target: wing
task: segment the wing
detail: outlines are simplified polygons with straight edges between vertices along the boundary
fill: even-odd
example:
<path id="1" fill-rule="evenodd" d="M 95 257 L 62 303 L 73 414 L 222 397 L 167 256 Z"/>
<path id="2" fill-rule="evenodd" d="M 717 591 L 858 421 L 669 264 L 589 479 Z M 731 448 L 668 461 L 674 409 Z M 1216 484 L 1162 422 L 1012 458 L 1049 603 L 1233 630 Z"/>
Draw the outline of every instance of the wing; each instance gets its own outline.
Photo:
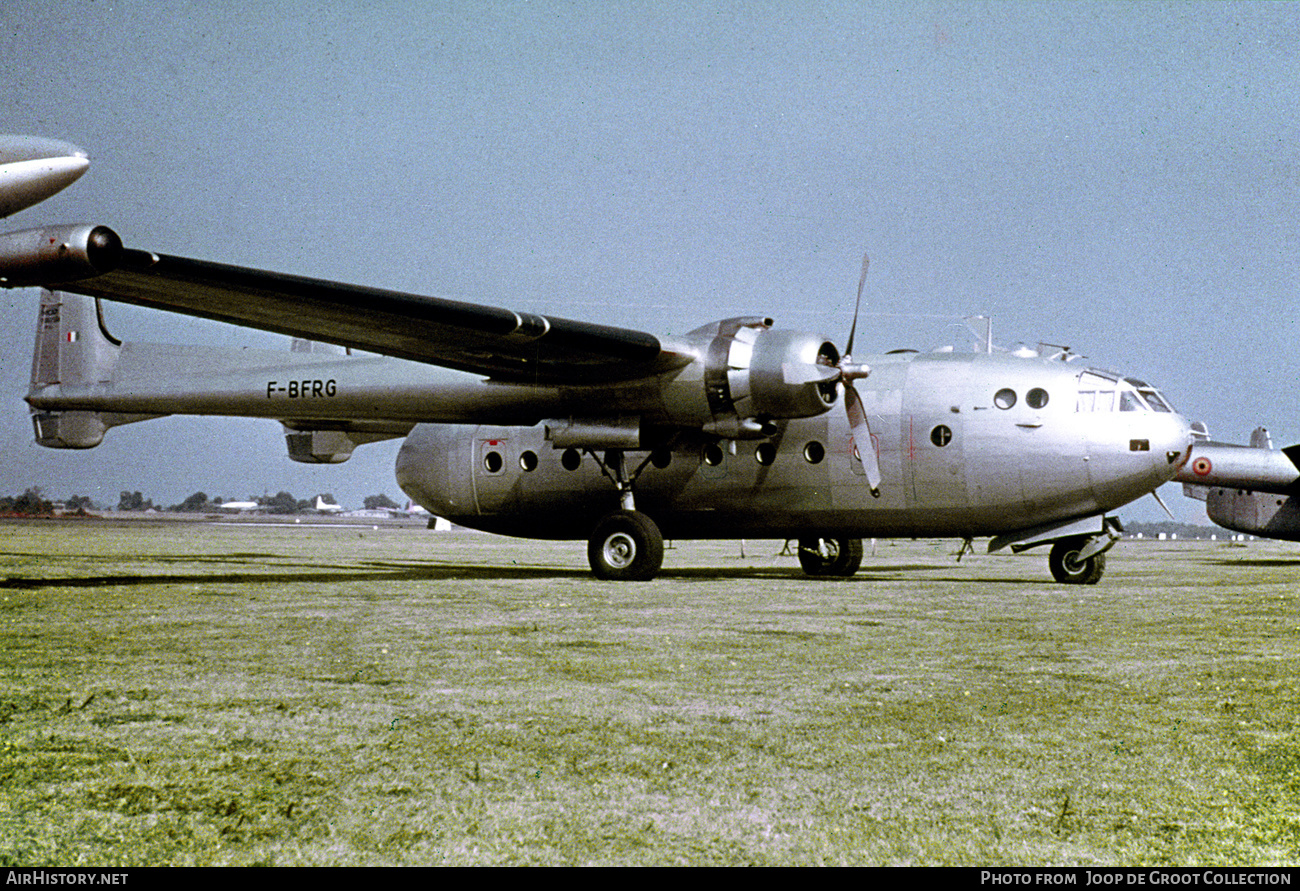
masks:
<path id="1" fill-rule="evenodd" d="M 633 379 L 680 367 L 692 358 L 665 349 L 656 336 L 644 332 L 412 294 L 296 276 L 124 248 L 115 233 L 105 227 L 54 227 L 11 234 L 0 248 L 0 283 L 10 287 L 39 284 L 77 293 L 342 345 L 405 359 L 488 375 L 505 382 L 576 383 Z"/>

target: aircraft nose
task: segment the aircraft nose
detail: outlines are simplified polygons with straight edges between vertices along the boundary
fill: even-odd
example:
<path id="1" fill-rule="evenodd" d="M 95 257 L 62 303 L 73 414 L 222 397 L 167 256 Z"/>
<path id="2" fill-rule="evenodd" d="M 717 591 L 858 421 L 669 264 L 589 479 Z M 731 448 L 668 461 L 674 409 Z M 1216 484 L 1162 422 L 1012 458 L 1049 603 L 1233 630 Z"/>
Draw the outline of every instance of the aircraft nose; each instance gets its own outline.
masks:
<path id="1" fill-rule="evenodd" d="M 76 155 L 48 159 L 43 162 L 45 174 L 45 180 L 51 187 L 56 186 L 61 189 L 75 181 L 87 170 L 90 164 L 88 157 L 83 153 Z"/>
<path id="2" fill-rule="evenodd" d="M 1162 457 L 1164 466 L 1160 468 L 1167 479 L 1172 479 L 1189 459 L 1193 439 L 1191 423 L 1185 418 L 1175 413 L 1163 418 L 1159 435 L 1160 448 L 1156 448 L 1156 438 L 1152 441 L 1153 461 L 1158 463 Z"/>
<path id="3" fill-rule="evenodd" d="M 82 176 L 89 167 L 89 159 L 84 151 L 70 144 L 47 140 L 0 137 L 0 217 L 8 216 L 42 201 L 62 190 Z"/>

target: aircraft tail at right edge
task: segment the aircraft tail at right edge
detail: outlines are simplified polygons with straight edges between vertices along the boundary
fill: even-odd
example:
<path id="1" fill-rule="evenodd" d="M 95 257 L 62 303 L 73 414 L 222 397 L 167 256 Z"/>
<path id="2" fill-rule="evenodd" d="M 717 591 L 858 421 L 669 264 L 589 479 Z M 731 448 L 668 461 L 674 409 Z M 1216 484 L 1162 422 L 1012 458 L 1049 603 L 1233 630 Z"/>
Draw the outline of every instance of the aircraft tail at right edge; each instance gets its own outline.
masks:
<path id="1" fill-rule="evenodd" d="M 1266 428 L 1258 427 L 1252 433 L 1249 447 L 1201 440 L 1194 443 L 1189 460 L 1174 479 L 1183 484 L 1186 496 L 1205 501 L 1208 518 L 1218 525 L 1234 531 L 1281 540 L 1300 541 L 1300 444 L 1279 450 L 1273 448 L 1270 434 Z"/>

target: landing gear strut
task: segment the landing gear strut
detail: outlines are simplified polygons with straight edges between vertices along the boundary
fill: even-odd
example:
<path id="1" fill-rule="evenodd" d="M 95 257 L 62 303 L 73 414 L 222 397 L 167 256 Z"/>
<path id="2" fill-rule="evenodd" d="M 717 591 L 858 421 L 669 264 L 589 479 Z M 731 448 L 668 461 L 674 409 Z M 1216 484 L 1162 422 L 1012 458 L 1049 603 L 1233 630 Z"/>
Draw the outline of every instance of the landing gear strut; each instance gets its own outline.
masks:
<path id="1" fill-rule="evenodd" d="M 649 457 L 628 475 L 622 449 L 611 449 L 606 452 L 603 460 L 593 452 L 589 452 L 618 490 L 621 509 L 605 517 L 597 524 L 588 541 L 588 559 L 594 573 L 599 579 L 612 580 L 643 581 L 653 579 L 662 567 L 664 546 L 662 534 L 651 518 L 636 510 L 632 484 L 649 462 Z"/>
<path id="2" fill-rule="evenodd" d="M 798 545 L 798 555 L 800 564 L 804 572 L 810 576 L 852 577 L 857 571 L 863 558 L 863 547 L 861 539 L 842 539 L 800 538 Z"/>

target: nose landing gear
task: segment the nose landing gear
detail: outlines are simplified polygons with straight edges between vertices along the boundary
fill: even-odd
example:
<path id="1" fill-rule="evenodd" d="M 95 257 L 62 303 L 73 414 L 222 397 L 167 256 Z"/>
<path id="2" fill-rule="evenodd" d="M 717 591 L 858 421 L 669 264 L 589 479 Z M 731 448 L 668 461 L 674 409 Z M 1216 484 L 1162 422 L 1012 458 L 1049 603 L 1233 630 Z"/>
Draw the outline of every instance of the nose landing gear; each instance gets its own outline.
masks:
<path id="1" fill-rule="evenodd" d="M 1075 537 L 1055 542 L 1049 554 L 1049 567 L 1054 579 L 1062 584 L 1096 584 L 1103 575 L 1105 567 L 1105 549 L 1097 550 L 1090 548 L 1095 539 L 1087 537 Z"/>
<path id="2" fill-rule="evenodd" d="M 996 537 L 988 544 L 990 553 L 1009 546 L 1015 553 L 1046 544 L 1052 544 L 1048 562 L 1052 576 L 1059 584 L 1096 584 L 1103 575 L 1106 563 L 1105 553 L 1119 541 L 1123 530 L 1118 518 L 1100 515 Z"/>

